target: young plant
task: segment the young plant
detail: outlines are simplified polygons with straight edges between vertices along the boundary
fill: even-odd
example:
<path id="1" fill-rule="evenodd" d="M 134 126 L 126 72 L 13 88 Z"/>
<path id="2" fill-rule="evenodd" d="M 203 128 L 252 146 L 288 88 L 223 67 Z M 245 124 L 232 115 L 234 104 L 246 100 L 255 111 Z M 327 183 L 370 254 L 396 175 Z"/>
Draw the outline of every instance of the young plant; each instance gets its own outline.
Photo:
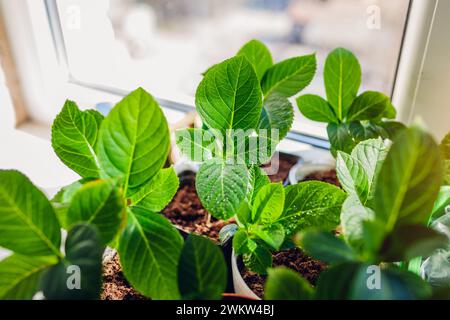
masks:
<path id="1" fill-rule="evenodd" d="M 316 60 L 314 55 L 296 57 L 274 64 L 269 50 L 259 41 L 253 40 L 248 43 L 233 57 L 208 69 L 196 92 L 196 108 L 204 124 L 202 129 L 187 129 L 176 132 L 177 143 L 181 150 L 191 161 L 203 162 L 196 178 L 197 192 L 203 205 L 214 217 L 225 220 L 232 217 L 245 200 L 251 186 L 251 175 L 252 167 L 261 165 L 270 159 L 279 141 L 286 136 L 293 122 L 293 108 L 288 99 L 302 90 L 312 81 L 316 68 Z"/>
<path id="2" fill-rule="evenodd" d="M 301 96 L 297 99 L 298 108 L 305 117 L 314 121 L 328 123 L 327 130 L 332 154 L 336 155 L 337 151 L 343 151 L 349 153 L 359 142 L 379 137 L 392 139 L 399 130 L 405 127 L 401 123 L 384 119 L 395 119 L 396 111 L 388 97 L 381 93 L 373 91 L 367 91 L 357 96 L 361 83 L 361 67 L 357 59 L 352 52 L 342 48 L 338 48 L 331 52 L 327 58 L 324 70 L 324 78 L 327 100 L 317 95 L 308 94 Z"/>
<path id="3" fill-rule="evenodd" d="M 446 245 L 449 240 L 446 236 L 426 227 L 442 181 L 442 164 L 439 149 L 431 136 L 418 127 L 413 127 L 399 133 L 386 156 L 380 140 L 365 141 L 350 155 L 339 154 L 338 171 L 350 195 L 342 207 L 341 219 L 343 238 L 336 237 L 331 234 L 312 230 L 299 233 L 299 245 L 314 257 L 332 266 L 320 276 L 314 295 L 316 299 L 405 299 L 428 298 L 431 294 L 431 288 L 414 273 L 396 267 L 394 263 L 411 260 L 416 257 L 429 255 L 436 249 Z M 370 279 L 382 282 L 370 282 L 368 278 L 371 274 L 376 274 Z M 373 197 L 369 197 L 371 188 L 375 189 Z M 310 289 L 304 296 L 310 298 Z M 276 293 L 269 293 L 270 297 L 276 297 Z M 377 290 L 371 290 L 371 286 L 377 286 Z M 272 281 L 280 282 L 285 280 L 276 279 Z M 374 181 L 372 173 L 378 176 Z M 365 179 L 355 179 L 362 175 Z M 302 293 L 295 297 L 301 298 Z M 276 278 L 285 276 L 275 275 Z"/>

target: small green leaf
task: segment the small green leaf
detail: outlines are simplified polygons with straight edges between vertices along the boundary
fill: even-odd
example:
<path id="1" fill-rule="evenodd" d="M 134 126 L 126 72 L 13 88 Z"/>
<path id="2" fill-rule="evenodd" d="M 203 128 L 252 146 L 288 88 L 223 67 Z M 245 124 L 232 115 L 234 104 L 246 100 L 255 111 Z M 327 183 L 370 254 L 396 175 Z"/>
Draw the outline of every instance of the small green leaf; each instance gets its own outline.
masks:
<path id="1" fill-rule="evenodd" d="M 342 48 L 338 48 L 331 52 L 328 56 L 325 64 L 324 75 L 325 86 L 327 98 L 339 120 L 343 120 L 356 97 L 361 83 L 361 67 L 357 59 L 352 52 Z"/>
<path id="2" fill-rule="evenodd" d="M 210 128 L 220 130 L 223 134 L 229 129 L 255 129 L 258 123 L 261 112 L 262 104 L 262 94 L 258 79 L 252 65 L 244 56 L 238 56 L 225 61 L 208 71 L 199 86 L 196 93 L 196 102 L 197 110 L 204 123 Z"/>
<path id="3" fill-rule="evenodd" d="M 251 251 L 248 246 L 248 242 L 249 238 L 247 231 L 244 229 L 239 229 L 235 234 L 233 238 L 233 248 L 235 252 L 236 255 L 240 255 L 248 253 L 252 252 Z"/>
<path id="4" fill-rule="evenodd" d="M 354 100 L 348 111 L 347 116 L 347 121 L 364 120 L 371 120 L 376 118 L 383 114 L 390 104 L 390 98 L 381 93 L 372 91 L 368 91 L 363 93 Z"/>
<path id="5" fill-rule="evenodd" d="M 79 174 L 82 178 L 97 178 L 100 176 L 98 160 L 95 151 L 100 125 L 103 120 L 103 116 L 95 110 L 80 111 L 75 102 L 67 100 L 62 110 L 55 119 L 52 128 L 52 145 L 55 152 L 64 164 Z"/>
<path id="6" fill-rule="evenodd" d="M 311 286 L 304 278 L 292 270 L 285 267 L 279 267 L 281 268 L 269 269 L 268 272 L 268 277 L 265 286 L 265 294 L 264 298 L 267 300 L 309 300 L 313 298 L 314 294 L 313 288 Z"/>
<path id="7" fill-rule="evenodd" d="M 346 241 L 354 248 L 358 250 L 363 249 L 365 244 L 364 233 L 364 222 L 373 220 L 376 214 L 370 209 L 366 207 L 361 203 L 360 199 L 354 196 L 349 196 L 345 201 L 342 207 L 341 216 L 341 224 L 344 236 Z"/>
<path id="8" fill-rule="evenodd" d="M 168 220 L 159 214 L 153 213 L 140 208 L 130 208 L 128 211 L 128 223 L 120 239 L 118 251 L 120 256 L 120 261 L 126 278 L 134 288 L 144 295 L 156 300 L 165 299 L 177 299 L 180 297 L 178 286 L 177 266 L 183 245 L 183 239 L 179 233 Z"/>
<path id="9" fill-rule="evenodd" d="M 266 137 L 268 137 L 272 143 L 276 144 L 285 138 L 292 126 L 294 119 L 294 113 L 293 106 L 287 98 L 274 94 L 264 100 L 262 112 L 258 127 L 260 133 L 262 129 L 267 131 Z M 275 132 L 277 132 L 277 136 L 275 138 Z"/>
<path id="10" fill-rule="evenodd" d="M 327 131 L 329 140 L 331 145 L 331 152 L 335 157 L 338 151 L 342 151 L 346 153 L 351 153 L 351 152 L 355 146 L 355 143 L 349 131 L 349 126 L 344 123 L 338 124 L 334 123 L 330 123 L 327 127 Z"/>
<path id="11" fill-rule="evenodd" d="M 215 156 L 220 151 L 216 142 L 216 137 L 211 130 L 206 130 L 194 128 L 185 129 L 177 130 L 175 133 L 176 142 L 182 153 L 184 155 L 190 160 L 196 162 L 203 162 L 208 160 Z"/>
<path id="12" fill-rule="evenodd" d="M 440 146 L 442 157 L 444 161 L 444 184 L 449 185 L 450 185 L 450 133 L 448 133 L 441 143 Z"/>
<path id="13" fill-rule="evenodd" d="M 286 97 L 286 98 L 291 97 L 298 93 L 311 83 L 316 71 L 316 58 L 315 54 L 291 58 L 278 63 L 268 69 L 263 78 L 261 83 L 264 96 L 267 97 L 272 94 L 277 94 Z"/>
<path id="14" fill-rule="evenodd" d="M 153 212 L 158 212 L 164 209 L 170 202 L 178 190 L 179 184 L 179 180 L 175 171 L 172 166 L 171 168 L 162 169 L 145 185 L 135 194 L 131 198 L 132 206 L 138 206 Z"/>
<path id="15" fill-rule="evenodd" d="M 102 180 L 98 180 L 92 182 L 86 183 L 74 196 L 68 209 L 67 218 L 67 223 L 70 229 L 74 225 L 81 223 L 86 223 L 96 226 L 100 239 L 103 245 L 108 244 L 117 234 L 125 219 L 126 207 L 125 200 L 121 191 L 112 181 Z"/>
<path id="16" fill-rule="evenodd" d="M 445 212 L 446 208 L 450 206 L 450 186 L 442 186 L 440 189 L 438 196 L 435 202 L 431 217 L 434 221 L 440 217 L 445 214 Z"/>
<path id="17" fill-rule="evenodd" d="M 339 217 L 342 205 L 347 196 L 341 189 L 333 185 L 317 181 L 301 182 L 296 185 L 285 187 L 286 198 L 284 210 L 278 221 L 282 224 L 286 231 L 287 237 L 297 230 L 312 227 L 317 227 L 325 231 L 330 231 L 335 229 L 339 223 Z"/>
<path id="18" fill-rule="evenodd" d="M 186 241 L 181 254 L 178 269 L 178 280 L 180 292 L 184 299 L 188 299 L 219 300 L 227 285 L 227 266 L 222 251 L 210 240 L 204 237 L 191 234 Z"/>
<path id="19" fill-rule="evenodd" d="M 0 246 L 20 254 L 34 256 L 42 256 L 61 255 L 59 250 L 61 239 L 61 233 L 60 226 L 53 208 L 44 194 L 36 187 L 32 183 L 29 179 L 18 171 L 10 170 L 0 170 Z"/>
<path id="20" fill-rule="evenodd" d="M 13 254 L 0 262 L 0 299 L 5 300 L 31 300 L 36 292 L 38 291 L 41 276 L 44 270 L 57 263 L 57 259 L 54 257 L 30 257 Z"/>
<path id="21" fill-rule="evenodd" d="M 101 287 L 102 265 L 102 257 L 103 249 L 97 232 L 95 228 L 87 224 L 81 224 L 73 227 L 69 232 L 66 240 L 65 247 L 66 257 L 56 265 L 46 271 L 42 278 L 42 290 L 46 299 L 53 300 L 84 300 L 99 299 Z"/>
<path id="22" fill-rule="evenodd" d="M 280 216 L 283 210 L 284 206 L 285 196 L 284 189 L 282 183 L 278 183 L 276 184 L 269 184 L 262 187 L 256 196 L 253 204 L 252 217 L 252 221 L 261 221 L 265 223 L 272 223 L 276 221 Z"/>
<path id="23" fill-rule="evenodd" d="M 387 136 L 390 140 L 394 140 L 399 133 L 407 127 L 405 125 L 399 122 L 393 121 L 384 121 L 378 124 L 378 126 L 385 132 Z"/>
<path id="24" fill-rule="evenodd" d="M 285 239 L 285 231 L 282 225 L 278 223 L 268 225 L 261 227 L 259 227 L 254 230 L 254 234 L 262 240 L 269 246 L 274 250 L 280 250 L 280 248 L 283 244 Z"/>
<path id="25" fill-rule="evenodd" d="M 264 247 L 258 246 L 255 250 L 248 254 L 243 254 L 243 260 L 246 267 L 252 271 L 257 273 L 263 275 L 267 274 L 267 269 L 272 267 L 272 255 L 270 251 Z"/>
<path id="26" fill-rule="evenodd" d="M 337 123 L 338 120 L 332 108 L 328 103 L 328 102 L 318 95 L 308 94 L 297 98 L 297 104 L 300 111 L 305 117 L 311 120 L 320 122 L 331 123 Z"/>
<path id="27" fill-rule="evenodd" d="M 139 88 L 128 95 L 113 108 L 102 124 L 99 134 L 97 149 L 98 157 L 102 171 L 102 177 L 111 178 L 124 178 L 124 193 L 127 197 L 131 196 L 156 175 L 166 162 L 169 151 L 170 139 L 168 125 L 161 108 L 151 95 L 143 89 Z"/>
<path id="28" fill-rule="evenodd" d="M 250 175 L 250 186 L 251 188 L 248 193 L 248 199 L 250 204 L 253 205 L 254 199 L 261 189 L 263 187 L 268 184 L 270 184 L 270 180 L 266 173 L 259 167 L 257 166 L 252 166 L 249 171 Z"/>
<path id="29" fill-rule="evenodd" d="M 255 40 L 251 40 L 242 47 L 237 54 L 239 56 L 245 56 L 254 68 L 259 81 L 262 79 L 265 73 L 273 64 L 273 60 L 271 54 L 269 50 L 261 41 Z"/>
<path id="30" fill-rule="evenodd" d="M 342 152 L 338 152 L 336 169 L 339 180 L 343 188 L 349 195 L 358 197 L 363 204 L 367 200 L 369 189 L 369 181 L 363 165 L 357 158 L 352 157 L 352 156 Z"/>
<path id="31" fill-rule="evenodd" d="M 203 205 L 215 218 L 225 220 L 230 218 L 235 215 L 241 204 L 245 200 L 250 180 L 249 173 L 245 165 L 236 165 L 228 164 L 219 160 L 210 160 L 201 166 L 196 179 L 196 188 L 200 199 Z"/>
<path id="32" fill-rule="evenodd" d="M 298 245 L 311 256 L 319 260 L 329 264 L 336 264 L 358 260 L 357 255 L 352 248 L 348 246 L 345 242 L 328 232 L 324 232 L 313 230 L 309 230 L 300 233 L 298 237 Z"/>

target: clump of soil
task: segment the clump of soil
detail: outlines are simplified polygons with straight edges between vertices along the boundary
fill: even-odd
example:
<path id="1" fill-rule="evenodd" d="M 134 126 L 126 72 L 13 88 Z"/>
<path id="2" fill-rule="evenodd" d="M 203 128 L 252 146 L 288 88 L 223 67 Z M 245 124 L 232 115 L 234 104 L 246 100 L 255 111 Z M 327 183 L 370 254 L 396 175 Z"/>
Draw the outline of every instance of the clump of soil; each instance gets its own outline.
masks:
<path id="1" fill-rule="evenodd" d="M 268 176 L 272 182 L 284 182 L 288 177 L 290 169 L 299 162 L 299 157 L 283 153 L 277 153 L 278 157 L 274 156 L 268 164 L 266 164 L 262 167 L 267 173 L 272 165 L 274 168 L 278 167 L 277 173 Z"/>
<path id="2" fill-rule="evenodd" d="M 104 263 L 103 270 L 103 289 L 101 295 L 101 300 L 149 300 L 143 296 L 133 289 L 126 279 L 122 271 L 122 268 L 120 264 L 118 255 L 116 253 L 115 256 Z"/>
<path id="3" fill-rule="evenodd" d="M 233 222 L 232 220 L 228 221 L 217 220 L 208 213 L 206 209 L 202 206 L 195 187 L 195 173 L 188 173 L 185 175 L 180 177 L 180 186 L 173 200 L 162 212 L 174 225 L 178 226 L 184 231 L 188 233 L 192 233 L 204 235 L 216 242 L 219 242 L 219 232 L 224 226 Z"/>
<path id="4" fill-rule="evenodd" d="M 321 272 L 326 268 L 326 264 L 320 261 L 315 260 L 308 256 L 299 248 L 296 248 L 278 252 L 273 254 L 273 267 L 285 266 L 297 272 L 305 278 L 311 285 L 315 286 Z M 266 276 L 257 274 L 245 268 L 245 266 L 240 258 L 238 261 L 240 272 L 244 280 L 249 287 L 258 297 L 263 298 L 264 294 L 264 285 L 266 280 Z"/>
<path id="5" fill-rule="evenodd" d="M 341 187 L 340 183 L 338 179 L 336 170 L 334 169 L 330 169 L 332 170 L 317 171 L 310 174 L 305 177 L 302 181 L 312 181 L 310 180 L 320 181 L 328 183 Z"/>

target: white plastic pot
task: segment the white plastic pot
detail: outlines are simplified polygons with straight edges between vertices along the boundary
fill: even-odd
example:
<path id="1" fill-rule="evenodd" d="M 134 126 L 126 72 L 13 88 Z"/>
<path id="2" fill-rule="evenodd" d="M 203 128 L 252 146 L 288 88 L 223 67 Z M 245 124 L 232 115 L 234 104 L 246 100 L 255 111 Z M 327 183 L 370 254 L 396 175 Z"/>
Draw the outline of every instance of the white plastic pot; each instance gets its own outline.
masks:
<path id="1" fill-rule="evenodd" d="M 231 262 L 233 281 L 234 290 L 236 294 L 253 299 L 257 300 L 261 300 L 248 286 L 245 282 L 240 273 L 237 263 L 237 257 L 234 252 L 234 249 L 231 256 Z"/>
<path id="2" fill-rule="evenodd" d="M 331 170 L 335 168 L 336 164 L 334 159 L 328 151 L 314 149 L 314 150 L 303 151 L 299 153 L 301 160 L 294 166 L 290 170 L 288 178 L 291 185 L 294 185 L 302 181 L 307 176 L 315 172 L 320 171 L 326 171 Z"/>

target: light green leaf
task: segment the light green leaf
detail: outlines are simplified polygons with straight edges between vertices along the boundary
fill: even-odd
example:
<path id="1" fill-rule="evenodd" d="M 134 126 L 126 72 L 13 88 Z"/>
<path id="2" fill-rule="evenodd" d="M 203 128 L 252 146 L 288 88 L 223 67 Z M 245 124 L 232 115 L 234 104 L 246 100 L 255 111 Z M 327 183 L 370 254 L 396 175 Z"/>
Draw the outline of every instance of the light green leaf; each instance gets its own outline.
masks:
<path id="1" fill-rule="evenodd" d="M 57 263 L 57 259 L 54 257 L 30 257 L 13 254 L 0 262 L 0 299 L 5 300 L 31 300 L 34 295 L 39 289 L 39 284 L 42 273 L 45 269 Z"/>
<path id="2" fill-rule="evenodd" d="M 37 188 L 32 183 L 29 179 L 18 171 L 8 170 L 9 171 L 0 170 L 0 246 L 8 249 L 20 254 L 27 255 L 40 256 L 61 255 L 59 250 L 61 238 L 60 226 L 55 213 L 50 203 L 44 194 Z"/>
<path id="3" fill-rule="evenodd" d="M 178 269 L 178 278 L 180 293 L 184 299 L 188 299 L 219 300 L 227 285 L 227 266 L 222 252 L 219 247 L 210 240 L 204 237 L 191 234 L 186 241 L 181 254 Z"/>
<path id="4" fill-rule="evenodd" d="M 341 220 L 341 224 L 344 236 L 347 242 L 352 245 L 356 249 L 362 249 L 364 246 L 364 222 L 373 220 L 375 218 L 375 214 L 372 210 L 368 208 L 363 205 L 358 197 L 353 196 L 349 196 L 345 201 L 343 205 L 340 218 Z"/>
<path id="5" fill-rule="evenodd" d="M 235 234 L 232 241 L 234 251 L 236 255 L 240 255 L 248 253 L 252 252 L 251 251 L 248 246 L 248 242 L 249 238 L 248 234 L 246 230 L 241 228 Z"/>
<path id="6" fill-rule="evenodd" d="M 197 162 L 204 162 L 221 153 L 216 142 L 216 137 L 211 130 L 206 130 L 194 128 L 190 128 L 188 129 L 183 129 L 175 131 L 175 136 L 177 145 L 180 149 L 183 155 L 185 155 L 189 160 Z"/>
<path id="7" fill-rule="evenodd" d="M 258 194 L 262 187 L 266 185 L 270 184 L 270 180 L 266 173 L 259 167 L 257 166 L 253 166 L 249 169 L 250 177 L 250 188 L 251 188 L 248 193 L 248 202 L 252 205 L 257 194 Z"/>
<path id="8" fill-rule="evenodd" d="M 450 186 L 442 186 L 440 189 L 439 193 L 434 205 L 431 216 L 432 220 L 435 220 L 445 214 L 445 212 L 446 208 L 450 206 Z"/>
<path id="9" fill-rule="evenodd" d="M 103 249 L 96 228 L 87 224 L 80 224 L 72 228 L 67 235 L 65 246 L 66 257 L 56 265 L 45 271 L 42 278 L 42 290 L 46 299 L 53 300 L 90 300 L 99 299 L 102 283 L 101 279 L 102 273 L 102 257 Z"/>
<path id="10" fill-rule="evenodd" d="M 372 91 L 367 91 L 358 96 L 353 102 L 348 111 L 347 116 L 347 121 L 364 120 L 371 120 L 381 116 L 386 109 L 391 105 L 389 97 L 388 97 L 381 93 Z"/>
<path id="11" fill-rule="evenodd" d="M 266 137 L 269 138 L 269 141 L 276 145 L 280 141 L 284 139 L 291 128 L 294 118 L 294 112 L 292 104 L 284 97 L 274 94 L 264 100 L 262 112 L 258 127 L 260 133 L 262 129 L 267 131 Z M 277 135 L 274 135 L 276 131 Z"/>
<path id="12" fill-rule="evenodd" d="M 116 235 L 121 227 L 124 223 L 126 211 L 126 204 L 121 190 L 112 181 L 102 180 L 98 180 L 84 184 L 74 196 L 68 209 L 67 216 L 67 223 L 70 228 L 75 225 L 81 223 L 85 223 L 93 225 L 98 229 L 100 240 L 104 246 L 108 244 Z"/>
<path id="13" fill-rule="evenodd" d="M 264 96 L 267 97 L 272 94 L 277 94 L 286 97 L 291 97 L 298 93 L 311 83 L 316 71 L 316 58 L 315 54 L 291 58 L 278 63 L 268 69 L 263 78 L 261 83 Z"/>
<path id="14" fill-rule="evenodd" d="M 262 240 L 274 250 L 280 250 L 280 248 L 284 242 L 285 238 L 285 231 L 282 225 L 278 223 L 274 223 L 276 224 L 272 224 L 264 226 L 259 226 L 252 232 Z"/>
<path id="15" fill-rule="evenodd" d="M 158 212 L 164 209 L 170 202 L 178 190 L 179 184 L 179 179 L 173 167 L 162 169 L 153 178 L 150 182 L 142 187 L 136 194 L 131 197 L 132 206 L 138 206 L 153 212 Z"/>
<path id="16" fill-rule="evenodd" d="M 441 143 L 440 146 L 441 153 L 444 161 L 444 184 L 449 185 L 450 185 L 450 133 L 448 133 Z"/>
<path id="17" fill-rule="evenodd" d="M 273 60 L 271 54 L 269 50 L 261 41 L 255 40 L 251 40 L 242 47 L 237 54 L 239 56 L 245 56 L 254 68 L 259 81 L 262 79 L 265 73 L 273 64 Z"/>
<path id="18" fill-rule="evenodd" d="M 168 299 L 177 299 L 181 297 L 178 288 L 177 266 L 183 245 L 183 239 L 177 230 L 173 227 L 169 221 L 159 214 L 153 213 L 140 208 L 130 208 L 128 212 L 128 223 L 124 231 L 121 236 L 118 249 L 121 263 L 126 278 L 134 288 L 144 295 L 155 300 Z"/>
<path id="19" fill-rule="evenodd" d="M 349 131 L 349 126 L 344 123 L 338 124 L 334 123 L 330 123 L 327 127 L 327 131 L 329 140 L 331 145 L 331 152 L 335 157 L 338 151 L 342 151 L 346 153 L 351 153 L 351 152 L 355 146 L 355 143 L 352 138 Z"/>
<path id="20" fill-rule="evenodd" d="M 64 164 L 79 174 L 82 178 L 98 178 L 100 174 L 98 160 L 95 153 L 95 148 L 97 141 L 100 125 L 103 119 L 102 115 L 96 111 L 92 110 L 84 111 L 80 111 L 75 102 L 67 100 L 61 112 L 55 119 L 52 128 L 52 145 L 55 152 Z"/>
<path id="21" fill-rule="evenodd" d="M 329 231 L 333 230 L 339 225 L 339 217 L 342 205 L 347 196 L 341 189 L 333 185 L 317 181 L 301 182 L 296 185 L 286 187 L 285 190 L 286 197 L 284 210 L 282 215 L 278 221 L 282 224 L 286 231 L 287 237 L 297 230 L 312 227 L 320 228 L 320 230 Z"/>
<path id="22" fill-rule="evenodd" d="M 108 178 L 123 178 L 124 186 L 124 194 L 128 197 L 132 195 L 141 187 L 149 182 L 159 171 L 166 161 L 169 152 L 170 136 L 167 122 L 161 109 L 152 96 L 143 89 L 139 88 L 127 96 L 113 108 L 102 124 L 99 134 L 99 139 L 97 147 L 97 152 L 102 171 L 102 176 Z"/>
<path id="23" fill-rule="evenodd" d="M 362 163 L 358 159 L 347 154 L 342 152 L 338 152 L 336 168 L 338 177 L 341 184 L 343 188 L 349 195 L 358 197 L 362 203 L 365 203 L 367 199 L 370 185 L 365 169 Z"/>
<path id="24" fill-rule="evenodd" d="M 381 169 L 376 188 L 374 206 L 378 221 L 383 221 L 388 231 L 393 229 L 397 224 L 423 224 L 428 222 L 436 198 L 442 181 L 442 165 L 438 147 L 431 136 L 415 126 L 401 132 L 395 140 Z"/>
<path id="25" fill-rule="evenodd" d="M 269 132 L 265 131 L 261 131 L 259 136 L 245 136 L 240 133 L 231 134 L 234 144 L 234 153 L 233 157 L 227 157 L 228 162 L 230 160 L 240 164 L 245 164 L 248 166 L 257 166 L 269 162 L 276 150 L 276 146 L 279 142 L 276 134 L 273 140 Z"/>
<path id="26" fill-rule="evenodd" d="M 333 110 L 326 100 L 321 97 L 317 95 L 310 94 L 306 94 L 297 98 L 297 104 L 300 111 L 305 117 L 311 120 L 321 122 L 330 123 L 334 123 L 339 122 Z"/>
<path id="27" fill-rule="evenodd" d="M 268 184 L 262 187 L 259 191 L 255 198 L 253 205 L 252 214 L 252 221 L 256 222 L 260 220 L 265 223 L 272 223 L 276 221 L 280 216 L 282 212 L 284 207 L 285 197 L 284 189 L 282 183 L 278 183 L 276 184 Z"/>
<path id="28" fill-rule="evenodd" d="M 250 180 L 249 173 L 246 166 L 229 164 L 216 160 L 210 160 L 201 166 L 196 179 L 196 188 L 200 199 L 203 205 L 215 218 L 225 220 L 230 218 L 235 215 L 242 202 L 245 200 Z"/>
<path id="29" fill-rule="evenodd" d="M 219 130 L 223 133 L 229 129 L 255 129 L 258 123 L 261 112 L 262 104 L 262 95 L 260 86 L 255 72 L 249 61 L 244 56 L 238 56 L 225 61 L 208 71 L 199 86 L 196 93 L 196 102 L 197 110 L 204 123 L 210 128 Z"/>
<path id="30" fill-rule="evenodd" d="M 311 286 L 304 278 L 292 270 L 285 267 L 278 267 L 280 268 L 268 269 L 268 277 L 265 286 L 265 294 L 264 298 L 267 300 L 309 300 L 313 298 L 314 294 L 313 288 Z"/>
<path id="31" fill-rule="evenodd" d="M 258 246 L 255 250 L 248 254 L 243 254 L 243 260 L 246 267 L 252 271 L 257 273 L 263 275 L 267 274 L 267 269 L 272 267 L 272 255 L 270 251 L 262 246 Z"/>
<path id="32" fill-rule="evenodd" d="M 325 87 L 328 101 L 334 109 L 335 113 L 340 120 L 344 119 L 358 92 L 361 82 L 361 67 L 357 59 L 352 52 L 342 48 L 337 48 L 328 55 L 325 65 L 324 74 Z"/>

